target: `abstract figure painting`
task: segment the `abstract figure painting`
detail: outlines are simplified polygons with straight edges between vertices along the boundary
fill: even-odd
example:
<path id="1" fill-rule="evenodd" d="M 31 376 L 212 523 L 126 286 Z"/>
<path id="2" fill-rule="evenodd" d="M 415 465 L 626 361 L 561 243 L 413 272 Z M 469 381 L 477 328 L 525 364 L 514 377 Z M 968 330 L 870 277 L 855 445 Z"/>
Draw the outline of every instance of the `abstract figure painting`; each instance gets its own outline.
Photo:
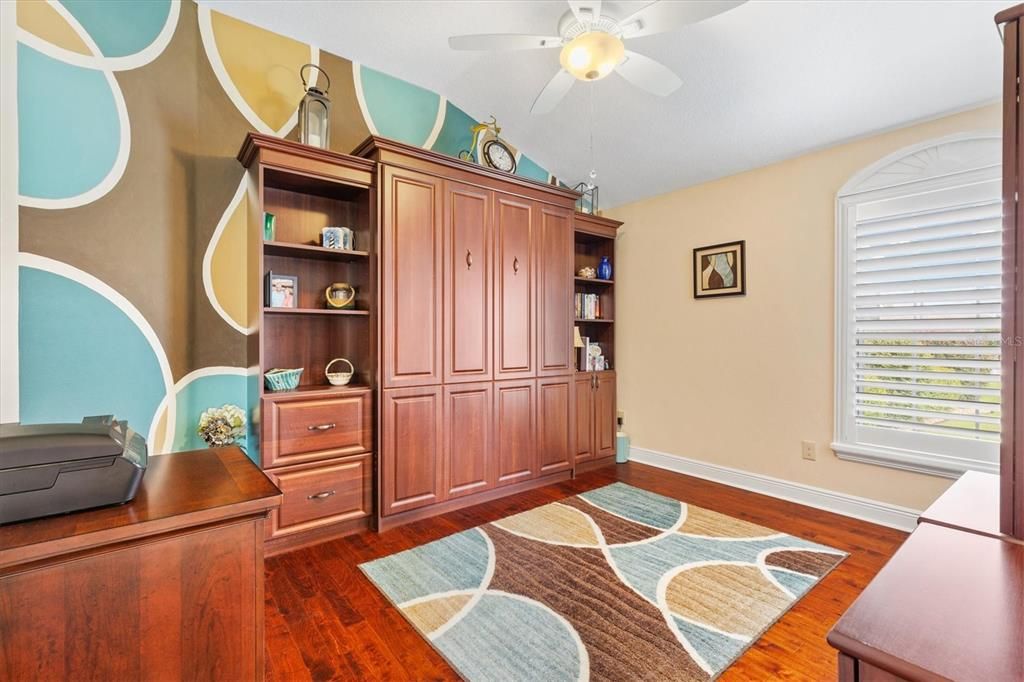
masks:
<path id="1" fill-rule="evenodd" d="M 745 240 L 719 244 L 693 249 L 693 264 L 694 298 L 699 299 L 723 296 L 742 295 L 746 294 L 745 257 Z"/>

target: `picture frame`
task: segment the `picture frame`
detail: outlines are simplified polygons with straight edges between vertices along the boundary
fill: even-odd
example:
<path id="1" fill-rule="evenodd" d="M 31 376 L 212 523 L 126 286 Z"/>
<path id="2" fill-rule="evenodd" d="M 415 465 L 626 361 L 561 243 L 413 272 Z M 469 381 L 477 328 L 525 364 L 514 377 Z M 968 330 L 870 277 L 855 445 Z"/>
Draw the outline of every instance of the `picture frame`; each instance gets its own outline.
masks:
<path id="1" fill-rule="evenodd" d="M 278 274 L 268 271 L 265 277 L 265 285 L 264 298 L 266 307 L 275 308 L 298 308 L 298 277 Z"/>
<path id="2" fill-rule="evenodd" d="M 746 295 L 746 266 L 745 239 L 701 247 L 693 249 L 693 295 L 695 299 L 715 298 L 729 296 Z"/>

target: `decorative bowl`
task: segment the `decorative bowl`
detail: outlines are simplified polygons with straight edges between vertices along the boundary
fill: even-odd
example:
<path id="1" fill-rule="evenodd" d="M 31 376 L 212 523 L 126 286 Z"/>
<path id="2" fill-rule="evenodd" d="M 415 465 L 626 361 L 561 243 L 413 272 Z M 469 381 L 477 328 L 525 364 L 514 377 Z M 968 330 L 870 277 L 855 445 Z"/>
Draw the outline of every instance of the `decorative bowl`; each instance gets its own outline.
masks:
<path id="1" fill-rule="evenodd" d="M 304 368 L 290 369 L 284 369 L 276 368 L 267 371 L 264 375 L 264 381 L 266 388 L 273 392 L 293 390 L 297 387 Z"/>

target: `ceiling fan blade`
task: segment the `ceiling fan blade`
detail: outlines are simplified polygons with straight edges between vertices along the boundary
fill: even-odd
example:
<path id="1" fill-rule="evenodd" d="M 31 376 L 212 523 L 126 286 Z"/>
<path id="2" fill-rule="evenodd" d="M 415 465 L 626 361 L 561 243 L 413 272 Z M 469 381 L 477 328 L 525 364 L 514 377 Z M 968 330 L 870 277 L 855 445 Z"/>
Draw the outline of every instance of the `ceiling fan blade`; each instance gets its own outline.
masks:
<path id="1" fill-rule="evenodd" d="M 525 35 L 520 34 L 476 34 L 470 35 L 453 36 L 449 38 L 449 47 L 456 50 L 481 51 L 501 51 L 551 48 L 560 47 L 562 43 L 561 38 L 557 36 Z"/>
<path id="2" fill-rule="evenodd" d="M 590 25 L 601 17 L 601 0 L 568 0 L 568 3 L 578 22 Z"/>
<path id="3" fill-rule="evenodd" d="M 682 2 L 663 0 L 655 1 L 618 22 L 624 38 L 634 38 L 659 33 L 675 31 L 687 25 L 701 21 L 744 4 L 747 0 L 689 0 Z"/>
<path id="4" fill-rule="evenodd" d="M 661 63 L 643 55 L 626 50 L 624 59 L 616 68 L 617 72 L 633 85 L 659 96 L 667 96 L 682 85 L 682 81 L 669 69 Z"/>
<path id="5" fill-rule="evenodd" d="M 531 109 L 531 114 L 541 114 L 551 112 L 568 92 L 571 88 L 576 80 L 574 76 L 562 68 L 547 84 L 537 97 L 534 102 Z"/>

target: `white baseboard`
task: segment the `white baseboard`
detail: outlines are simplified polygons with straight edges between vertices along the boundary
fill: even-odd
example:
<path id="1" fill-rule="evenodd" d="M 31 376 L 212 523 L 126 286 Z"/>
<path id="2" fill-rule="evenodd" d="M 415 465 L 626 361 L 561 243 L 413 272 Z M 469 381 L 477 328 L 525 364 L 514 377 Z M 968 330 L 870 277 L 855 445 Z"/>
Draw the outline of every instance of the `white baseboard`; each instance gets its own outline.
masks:
<path id="1" fill-rule="evenodd" d="M 630 450 L 630 461 L 636 462 L 770 496 L 881 525 L 909 532 L 915 528 L 920 511 L 912 509 L 758 474 L 634 446 Z"/>

